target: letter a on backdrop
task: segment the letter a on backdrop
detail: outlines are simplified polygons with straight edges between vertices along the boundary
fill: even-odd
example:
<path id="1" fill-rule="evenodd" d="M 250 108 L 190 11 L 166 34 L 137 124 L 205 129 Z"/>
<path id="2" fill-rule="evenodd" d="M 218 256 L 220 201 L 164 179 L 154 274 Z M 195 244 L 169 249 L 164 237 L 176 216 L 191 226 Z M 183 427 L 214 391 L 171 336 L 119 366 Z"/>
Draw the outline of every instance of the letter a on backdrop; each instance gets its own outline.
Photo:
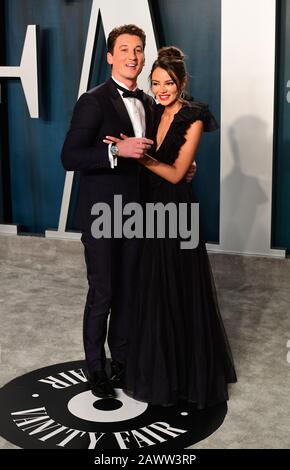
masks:
<path id="1" fill-rule="evenodd" d="M 83 64 L 78 96 L 87 91 L 92 60 L 99 14 L 100 13 L 106 39 L 112 29 L 117 26 L 125 24 L 135 24 L 142 28 L 146 33 L 146 55 L 149 59 L 147 65 L 145 65 L 142 73 L 138 80 L 139 87 L 148 90 L 148 78 L 150 71 L 150 67 L 151 59 L 157 56 L 157 51 L 156 44 L 148 1 L 146 0 L 93 0 Z M 58 229 L 55 231 L 46 231 L 46 237 L 51 238 L 63 238 L 80 239 L 80 234 L 66 231 L 66 227 L 71 196 L 74 172 L 66 172 Z"/>

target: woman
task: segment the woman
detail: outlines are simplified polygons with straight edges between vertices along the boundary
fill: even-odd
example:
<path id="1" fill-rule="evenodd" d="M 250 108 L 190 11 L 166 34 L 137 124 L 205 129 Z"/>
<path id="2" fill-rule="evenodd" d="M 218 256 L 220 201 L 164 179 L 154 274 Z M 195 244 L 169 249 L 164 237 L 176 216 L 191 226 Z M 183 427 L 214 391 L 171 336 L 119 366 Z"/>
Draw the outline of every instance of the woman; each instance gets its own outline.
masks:
<path id="1" fill-rule="evenodd" d="M 166 238 L 145 239 L 143 255 L 140 264 L 140 274 L 137 311 L 133 319 L 130 348 L 126 368 L 126 392 L 137 399 L 157 405 L 173 404 L 181 400 L 193 401 L 201 408 L 228 400 L 227 383 L 237 381 L 230 349 L 219 312 L 212 275 L 204 242 L 200 233 L 199 245 L 193 249 L 182 249 L 180 245 L 181 238 L 170 238 L 167 233 Z M 152 92 L 161 104 L 157 106 L 155 131 L 156 139 L 156 150 L 138 161 L 150 171 L 149 202 L 166 204 L 173 201 L 175 204 L 196 202 L 190 185 L 183 180 L 195 157 L 203 131 L 211 131 L 217 129 L 217 123 L 205 104 L 184 99 L 187 77 L 183 53 L 177 47 L 165 47 L 160 50 L 150 74 Z M 166 227 L 168 233 L 168 221 Z"/>

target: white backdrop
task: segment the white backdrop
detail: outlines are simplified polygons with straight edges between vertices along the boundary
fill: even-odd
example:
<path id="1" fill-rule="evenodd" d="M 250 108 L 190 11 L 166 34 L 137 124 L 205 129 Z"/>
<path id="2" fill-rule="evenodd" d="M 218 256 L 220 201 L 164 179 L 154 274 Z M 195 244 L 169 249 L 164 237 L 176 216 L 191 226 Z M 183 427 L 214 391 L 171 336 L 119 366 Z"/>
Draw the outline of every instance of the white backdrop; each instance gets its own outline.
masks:
<path id="1" fill-rule="evenodd" d="M 271 250 L 271 222 L 272 188 L 274 105 L 275 40 L 276 0 L 222 0 L 221 90 L 221 172 L 220 205 L 220 244 L 208 246 L 214 250 L 236 253 L 268 255 L 273 256 L 285 256 L 284 250 Z"/>

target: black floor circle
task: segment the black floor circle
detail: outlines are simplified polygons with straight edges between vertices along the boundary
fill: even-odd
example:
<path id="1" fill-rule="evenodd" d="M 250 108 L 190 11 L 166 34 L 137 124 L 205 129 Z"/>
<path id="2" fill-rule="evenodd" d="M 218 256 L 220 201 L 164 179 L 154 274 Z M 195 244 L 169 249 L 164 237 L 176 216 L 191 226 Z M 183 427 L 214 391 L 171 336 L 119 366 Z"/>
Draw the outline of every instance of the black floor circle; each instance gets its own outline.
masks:
<path id="1" fill-rule="evenodd" d="M 93 395 L 89 389 L 85 375 L 85 361 L 75 361 L 50 366 L 30 372 L 13 380 L 0 389 L 0 436 L 22 448 L 38 449 L 93 449 L 97 450 L 114 449 L 136 449 L 140 450 L 171 449 L 184 449 L 212 434 L 222 423 L 227 412 L 227 404 L 223 403 L 203 410 L 198 410 L 194 404 L 184 403 L 169 407 L 151 406 L 128 397 L 121 389 L 116 389 L 116 399 L 99 399 Z"/>

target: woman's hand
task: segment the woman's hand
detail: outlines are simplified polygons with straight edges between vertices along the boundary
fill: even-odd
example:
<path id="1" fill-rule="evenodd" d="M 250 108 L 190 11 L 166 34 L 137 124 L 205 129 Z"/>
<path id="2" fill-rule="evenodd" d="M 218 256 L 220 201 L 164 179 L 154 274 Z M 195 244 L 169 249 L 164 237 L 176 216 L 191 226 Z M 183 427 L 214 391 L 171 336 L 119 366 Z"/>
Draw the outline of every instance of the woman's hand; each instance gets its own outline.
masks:
<path id="1" fill-rule="evenodd" d="M 195 161 L 194 160 L 184 178 L 186 182 L 190 183 L 195 175 L 197 170 L 197 165 Z"/>

